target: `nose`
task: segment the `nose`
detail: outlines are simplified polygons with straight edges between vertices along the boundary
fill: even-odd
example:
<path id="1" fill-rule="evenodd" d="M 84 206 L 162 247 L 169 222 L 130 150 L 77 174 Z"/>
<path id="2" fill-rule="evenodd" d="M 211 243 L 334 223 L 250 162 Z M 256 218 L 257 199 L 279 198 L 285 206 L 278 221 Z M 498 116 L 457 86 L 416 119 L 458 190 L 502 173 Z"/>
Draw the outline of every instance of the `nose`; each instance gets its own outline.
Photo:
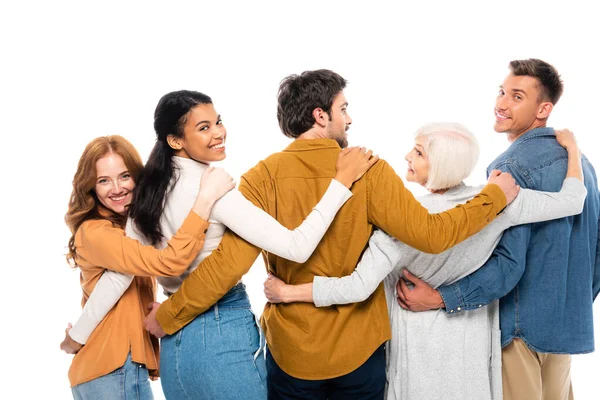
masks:
<path id="1" fill-rule="evenodd" d="M 215 131 L 214 139 L 224 139 L 226 136 L 226 130 L 224 126 L 225 125 L 220 125 Z"/>
<path id="2" fill-rule="evenodd" d="M 499 95 L 496 101 L 496 108 L 497 108 L 501 110 L 505 110 L 507 107 L 507 96 L 505 95 Z"/>
<path id="3" fill-rule="evenodd" d="M 412 152 L 410 152 L 405 155 L 405 159 L 408 163 L 409 162 L 411 161 L 411 157 L 410 157 Z"/>
<path id="4" fill-rule="evenodd" d="M 123 184 L 117 180 L 111 182 L 111 192 L 113 192 L 113 194 L 120 194 L 123 190 Z"/>
<path id="5" fill-rule="evenodd" d="M 346 123 L 347 125 L 351 125 L 352 123 L 352 119 L 348 113 L 346 116 Z"/>

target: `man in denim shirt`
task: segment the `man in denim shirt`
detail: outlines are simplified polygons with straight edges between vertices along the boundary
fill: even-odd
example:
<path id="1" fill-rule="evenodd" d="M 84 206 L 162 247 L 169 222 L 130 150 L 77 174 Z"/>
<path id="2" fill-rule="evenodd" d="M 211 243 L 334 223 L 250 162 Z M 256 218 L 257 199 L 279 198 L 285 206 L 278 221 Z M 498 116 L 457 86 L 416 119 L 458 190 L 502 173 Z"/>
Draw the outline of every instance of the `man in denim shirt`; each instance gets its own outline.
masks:
<path id="1" fill-rule="evenodd" d="M 600 259 L 598 237 L 600 200 L 594 168 L 584 155 L 582 162 L 585 183 L 588 193 L 582 214 L 551 221 L 514 227 L 506 231 L 490 259 L 479 270 L 451 285 L 434 290 L 422 283 L 408 293 L 399 293 L 401 306 L 414 311 L 441 307 L 454 314 L 480 307 L 500 298 L 500 323 L 502 334 L 503 390 L 505 399 L 573 399 L 570 375 L 571 355 L 592 352 L 594 347 L 592 303 L 600 289 Z M 563 84 L 555 68 L 547 63 L 536 59 L 510 61 L 510 73 L 501 86 L 496 102 L 494 129 L 498 132 L 505 132 L 511 146 L 488 166 L 488 175 L 493 168 L 511 173 L 521 187 L 552 192 L 559 192 L 567 169 L 567 152 L 556 141 L 553 129 L 546 127 L 547 119 L 563 91 Z"/>

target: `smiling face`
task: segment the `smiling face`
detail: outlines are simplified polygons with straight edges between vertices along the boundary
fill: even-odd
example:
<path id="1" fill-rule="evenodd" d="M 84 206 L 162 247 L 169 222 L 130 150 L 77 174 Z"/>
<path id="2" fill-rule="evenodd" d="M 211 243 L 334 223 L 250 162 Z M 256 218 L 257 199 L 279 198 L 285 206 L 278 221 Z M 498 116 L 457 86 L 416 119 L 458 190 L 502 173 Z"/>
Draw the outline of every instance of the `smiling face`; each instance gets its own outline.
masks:
<path id="1" fill-rule="evenodd" d="M 180 157 L 192 159 L 196 161 L 208 164 L 211 162 L 222 161 L 226 156 L 225 142 L 227 133 L 220 116 L 215 110 L 213 104 L 201 104 L 192 108 L 186 116 L 183 128 L 183 137 L 179 138 L 169 134 L 168 141 L 169 145 L 176 150 L 175 155 Z"/>
<path id="2" fill-rule="evenodd" d="M 405 158 L 408 163 L 408 168 L 406 176 L 407 181 L 417 183 L 425 187 L 429 176 L 429 172 L 430 164 L 428 156 L 425 152 L 425 142 L 428 138 L 421 136 L 415 137 L 415 147 L 407 154 Z"/>
<path id="3" fill-rule="evenodd" d="M 100 203 L 110 210 L 122 215 L 126 215 L 127 207 L 131 202 L 132 198 L 132 192 L 135 186 L 135 183 L 122 158 L 119 154 L 114 153 L 110 153 L 96 161 L 96 181 L 94 190 Z"/>
<path id="4" fill-rule="evenodd" d="M 541 88 L 538 79 L 528 76 L 517 76 L 509 74 L 500 87 L 495 106 L 495 117 L 494 130 L 497 132 L 503 132 L 508 134 L 509 140 L 513 140 L 528 131 L 532 129 L 545 126 L 547 118 L 553 108 L 552 103 L 545 101 L 541 101 Z"/>

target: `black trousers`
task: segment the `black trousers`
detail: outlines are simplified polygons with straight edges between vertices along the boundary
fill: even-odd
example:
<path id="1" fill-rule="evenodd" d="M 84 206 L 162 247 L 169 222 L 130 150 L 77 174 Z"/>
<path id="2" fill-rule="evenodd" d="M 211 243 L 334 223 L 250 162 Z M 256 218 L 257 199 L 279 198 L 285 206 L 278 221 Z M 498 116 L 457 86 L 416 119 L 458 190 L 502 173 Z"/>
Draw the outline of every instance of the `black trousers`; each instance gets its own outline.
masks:
<path id="1" fill-rule="evenodd" d="M 327 399 L 334 400 L 342 399 L 347 400 L 357 399 L 364 400 L 383 400 L 386 381 L 385 360 L 385 353 L 384 344 L 375 351 L 367 361 L 358 368 L 350 373 L 339 377 L 323 380 L 306 380 L 293 377 L 285 373 L 276 363 L 268 350 L 266 362 L 267 368 L 268 400 L 306 399 L 323 400 Z"/>

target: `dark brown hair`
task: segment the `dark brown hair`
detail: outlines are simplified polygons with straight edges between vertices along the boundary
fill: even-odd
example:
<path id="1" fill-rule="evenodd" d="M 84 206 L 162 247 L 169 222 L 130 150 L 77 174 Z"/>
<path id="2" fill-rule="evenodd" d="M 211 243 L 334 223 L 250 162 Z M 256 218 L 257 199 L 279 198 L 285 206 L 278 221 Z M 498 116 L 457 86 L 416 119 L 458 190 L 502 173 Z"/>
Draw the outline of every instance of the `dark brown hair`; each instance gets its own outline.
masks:
<path id="1" fill-rule="evenodd" d="M 514 60 L 509 63 L 509 68 L 512 74 L 516 76 L 529 76 L 537 79 L 541 86 L 539 102 L 545 101 L 549 101 L 554 105 L 558 102 L 563 92 L 563 83 L 560 76 L 555 67 L 542 60 L 536 59 L 529 59 L 525 60 Z"/>

